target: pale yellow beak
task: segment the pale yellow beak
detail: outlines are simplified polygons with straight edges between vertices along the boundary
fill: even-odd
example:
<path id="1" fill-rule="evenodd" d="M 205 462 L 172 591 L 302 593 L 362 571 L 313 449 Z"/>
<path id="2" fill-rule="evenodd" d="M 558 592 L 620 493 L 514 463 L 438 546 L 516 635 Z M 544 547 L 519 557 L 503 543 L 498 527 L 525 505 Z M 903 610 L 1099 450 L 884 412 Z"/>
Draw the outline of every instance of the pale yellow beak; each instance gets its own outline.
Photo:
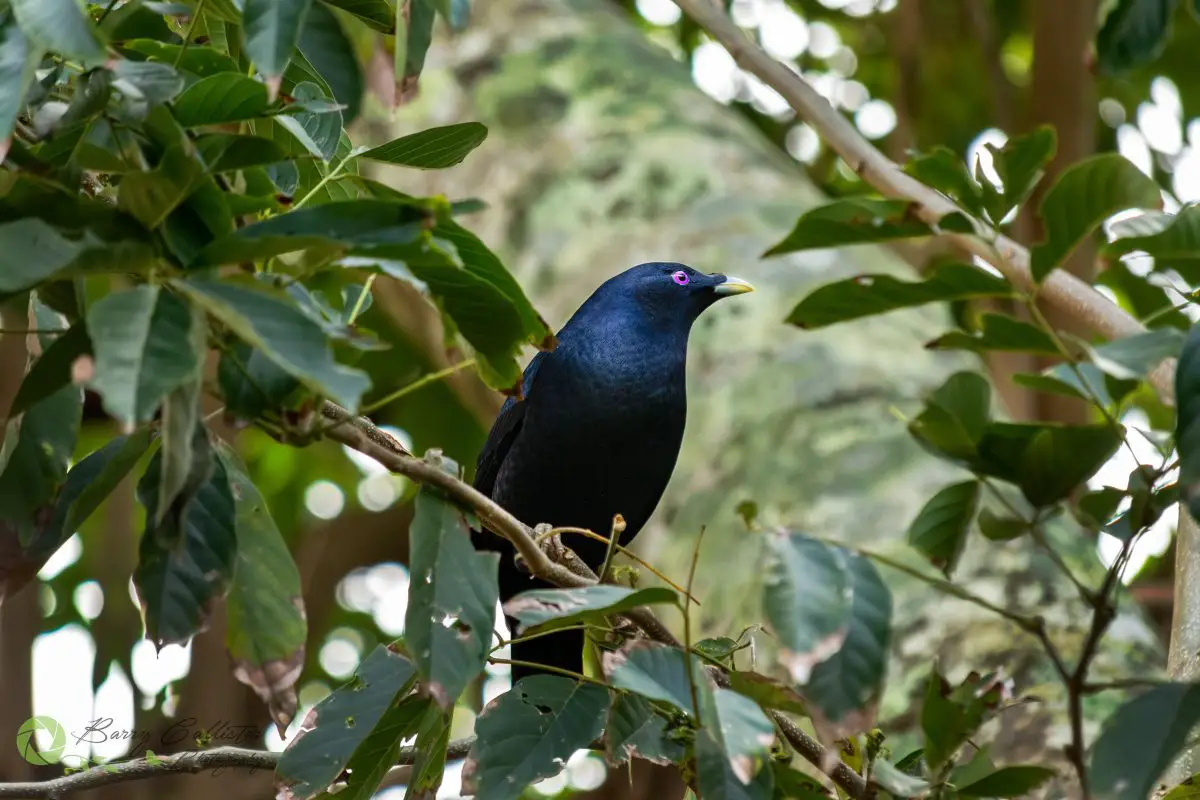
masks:
<path id="1" fill-rule="evenodd" d="M 748 282 L 739 278 L 731 276 L 727 276 L 725 280 L 714 287 L 714 292 L 720 296 L 736 295 L 754 291 L 754 287 Z"/>

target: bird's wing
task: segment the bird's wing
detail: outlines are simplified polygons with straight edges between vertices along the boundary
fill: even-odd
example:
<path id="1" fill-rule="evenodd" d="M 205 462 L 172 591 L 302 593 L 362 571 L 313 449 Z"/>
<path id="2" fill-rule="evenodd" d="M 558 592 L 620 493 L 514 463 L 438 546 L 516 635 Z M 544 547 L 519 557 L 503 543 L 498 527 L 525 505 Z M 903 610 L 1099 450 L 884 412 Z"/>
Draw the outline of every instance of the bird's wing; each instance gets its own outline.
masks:
<path id="1" fill-rule="evenodd" d="M 521 430 L 527 409 L 527 403 L 510 397 L 503 405 L 478 458 L 474 486 L 477 490 L 490 497 L 497 477 L 504 460 Z M 544 351 L 536 354 L 523 373 L 523 395 L 528 398 L 536 375 L 548 353 Z"/>

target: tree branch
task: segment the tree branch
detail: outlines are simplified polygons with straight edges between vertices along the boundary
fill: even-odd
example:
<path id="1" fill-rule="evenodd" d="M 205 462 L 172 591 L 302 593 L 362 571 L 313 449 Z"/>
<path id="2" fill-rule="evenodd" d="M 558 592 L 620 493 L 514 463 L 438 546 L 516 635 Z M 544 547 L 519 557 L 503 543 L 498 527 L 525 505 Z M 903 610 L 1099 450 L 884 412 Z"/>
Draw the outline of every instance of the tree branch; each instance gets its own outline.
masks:
<path id="1" fill-rule="evenodd" d="M 95 766 L 85 770 L 45 781 L 0 783 L 0 798 L 42 798 L 57 800 L 69 794 L 112 784 L 173 774 L 196 774 L 204 771 L 225 769 L 274 770 L 282 754 L 274 752 L 234 747 L 218 747 L 207 750 L 190 751 L 160 756 L 154 756 Z M 447 757 L 453 759 L 466 757 L 476 737 L 468 737 L 448 743 Z M 401 748 L 395 763 L 399 765 L 412 765 L 417 755 L 416 747 Z"/>
<path id="2" fill-rule="evenodd" d="M 869 184 L 886 197 L 908 200 L 914 204 L 913 213 L 931 225 L 952 212 L 973 218 L 946 197 L 903 172 L 899 166 L 868 142 L 859 131 L 807 82 L 756 44 L 711 0 L 673 0 L 680 9 L 727 50 L 738 66 L 780 93 L 803 120 Z M 1068 319 L 1075 320 L 1097 334 L 1112 340 L 1145 332 L 1144 326 L 1085 282 L 1063 270 L 1053 270 L 1039 286 L 1031 274 L 1029 251 L 1014 240 L 998 233 L 991 243 L 976 235 L 946 232 L 941 235 L 972 255 L 992 265 L 1022 292 L 1033 294 Z M 1168 403 L 1173 399 L 1173 367 L 1160 368 L 1149 379 Z"/>

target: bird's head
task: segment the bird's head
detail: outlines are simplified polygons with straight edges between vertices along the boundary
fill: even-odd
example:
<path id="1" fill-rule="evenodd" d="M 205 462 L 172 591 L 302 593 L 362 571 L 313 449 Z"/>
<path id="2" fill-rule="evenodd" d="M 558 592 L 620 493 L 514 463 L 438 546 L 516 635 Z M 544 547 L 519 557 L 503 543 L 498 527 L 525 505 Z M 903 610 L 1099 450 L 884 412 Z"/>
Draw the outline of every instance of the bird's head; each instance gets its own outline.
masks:
<path id="1" fill-rule="evenodd" d="M 721 298 L 753 291 L 753 287 L 746 281 L 719 273 L 705 274 L 680 263 L 666 262 L 650 262 L 633 267 L 613 277 L 597 290 L 596 295 L 636 308 L 637 313 L 660 321 L 690 324 L 707 308 Z"/>

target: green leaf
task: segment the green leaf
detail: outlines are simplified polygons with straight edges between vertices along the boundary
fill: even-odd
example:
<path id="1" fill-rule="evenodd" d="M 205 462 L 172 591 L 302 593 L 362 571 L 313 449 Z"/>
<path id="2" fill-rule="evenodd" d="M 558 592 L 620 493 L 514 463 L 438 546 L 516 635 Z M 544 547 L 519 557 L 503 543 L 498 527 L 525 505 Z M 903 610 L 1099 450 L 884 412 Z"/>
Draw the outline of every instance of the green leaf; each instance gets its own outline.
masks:
<path id="1" fill-rule="evenodd" d="M 96 373 L 91 386 L 103 396 L 105 410 L 126 424 L 146 422 L 153 418 L 163 398 L 195 373 L 203 356 L 204 346 L 194 338 L 193 328 L 196 323 L 188 303 L 177 295 L 158 286 L 142 285 L 131 289 L 107 295 L 94 304 L 88 312 L 87 326 L 95 353 Z"/>
<path id="2" fill-rule="evenodd" d="M 321 327 L 293 305 L 281 298 L 238 283 L 194 280 L 175 282 L 173 285 L 277 364 L 312 390 L 326 395 L 352 411 L 357 408 L 363 394 L 371 385 L 365 373 L 341 365 L 334 360 L 329 341 Z"/>
<path id="3" fill-rule="evenodd" d="M 999 769 L 984 777 L 964 786 L 955 787 L 959 795 L 969 797 L 1006 798 L 1024 797 L 1057 775 L 1055 771 L 1044 767 L 1028 765 L 1018 765 Z"/>
<path id="4" fill-rule="evenodd" d="M 476 739 L 462 772 L 463 794 L 472 794 L 479 800 L 516 800 L 530 783 L 557 774 L 576 749 L 588 747 L 603 731 L 609 695 L 603 687 L 550 675 L 535 675 L 522 679 L 510 690 L 486 705 L 476 721 Z"/>
<path id="5" fill-rule="evenodd" d="M 776 709 L 808 717 L 810 709 L 801 696 L 795 690 L 779 681 L 754 672 L 740 671 L 730 671 L 728 675 L 730 680 L 730 688 L 754 701 L 764 708 Z"/>
<path id="6" fill-rule="evenodd" d="M 82 389 L 73 385 L 65 385 L 30 407 L 20 417 L 12 416 L 7 420 L 0 456 L 0 518 L 13 524 L 18 545 L 23 548 L 30 545 L 53 505 L 68 471 L 68 465 L 75 448 L 81 422 L 83 399 Z M 61 320 L 41 304 L 35 302 L 36 322 L 48 330 L 61 329 Z M 52 342 L 52 335 L 38 336 L 43 347 Z"/>
<path id="7" fill-rule="evenodd" d="M 763 602 L 765 614 L 780 643 L 779 660 L 797 684 L 807 684 L 814 666 L 831 657 L 840 650 L 848 634 L 852 611 L 851 580 L 844 552 L 802 535 L 780 532 L 767 537 L 767 558 L 763 580 Z"/>
<path id="8" fill-rule="evenodd" d="M 959 372 L 952 375 L 927 398 L 925 407 L 909 425 L 909 431 L 921 445 L 938 455 L 959 463 L 973 463 L 977 456 L 978 445 L 990 420 L 991 388 L 986 379 L 974 372 Z"/>
<path id="9" fill-rule="evenodd" d="M 933 235 L 932 229 L 916 217 L 911 201 L 862 198 L 846 198 L 808 211 L 799 218 L 791 232 L 781 241 L 762 254 L 766 257 L 810 249 L 829 248 Z"/>
<path id="10" fill-rule="evenodd" d="M 925 557 L 949 579 L 965 546 L 967 535 L 978 508 L 982 485 L 977 479 L 947 486 L 938 491 L 924 506 L 909 527 L 907 534 L 907 542 Z"/>
<path id="11" fill-rule="evenodd" d="M 1089 776 L 1094 796 L 1116 800 L 1140 800 L 1151 795 L 1162 774 L 1178 754 L 1184 750 L 1190 733 L 1200 721 L 1200 686 L 1194 684 L 1173 683 L 1154 687 L 1125 703 L 1110 716 L 1093 748 Z"/>
<path id="12" fill-rule="evenodd" d="M 379 644 L 360 664 L 352 680 L 331 693 L 310 711 L 299 731 L 282 754 L 276 769 L 276 784 L 294 800 L 310 800 L 335 782 L 354 756 L 370 742 L 375 750 L 383 744 L 378 738 L 371 742 L 371 737 L 385 727 L 407 727 L 410 723 L 398 714 L 397 704 L 410 689 L 416 676 L 416 668 L 408 659 L 388 647 Z M 384 751 L 389 767 L 394 761 L 394 752 Z"/>
<path id="13" fill-rule="evenodd" d="M 145 56 L 148 62 L 169 64 L 182 71 L 200 78 L 206 78 L 219 73 L 240 73 L 236 62 L 228 56 L 210 47 L 199 46 L 193 42 L 185 50 L 181 45 L 168 43 L 148 38 L 139 38 L 123 42 L 120 49 L 138 53 Z"/>
<path id="14" fill-rule="evenodd" d="M 744 646 L 733 639 L 728 637 L 717 637 L 702 640 L 693 644 L 692 650 L 713 660 L 727 663 L 734 653 Z"/>
<path id="15" fill-rule="evenodd" d="M 173 103 L 173 114 L 181 126 L 188 127 L 217 124 L 252 119 L 262 116 L 269 104 L 267 89 L 262 83 L 235 72 L 222 72 L 199 80 L 186 89 Z"/>
<path id="16" fill-rule="evenodd" d="M 9 411 L 9 416 L 14 417 L 36 403 L 44 399 L 63 387 L 73 383 L 73 372 L 79 359 L 92 355 L 92 346 L 85 323 L 81 321 L 76 323 L 64 334 L 54 337 L 51 344 L 33 364 L 24 379 Z M 87 366 L 86 362 L 79 362 L 79 370 L 84 370 Z"/>
<path id="17" fill-rule="evenodd" d="M 42 52 L 41 48 L 31 44 L 21 30 L 10 9 L 0 10 L 0 162 L 7 156 L 16 119 L 25 102 L 26 95 L 34 80 L 36 69 L 41 60 Z"/>
<path id="18" fill-rule="evenodd" d="M 129 95 L 129 88 L 152 106 L 168 102 L 178 95 L 183 89 L 185 84 L 183 77 L 177 73 L 171 65 L 149 61 L 141 62 L 122 60 L 114 64 L 113 71 L 115 79 L 113 87 Z"/>
<path id="19" fill-rule="evenodd" d="M 1093 363 L 1081 362 L 1073 369 L 1066 363 L 1058 364 L 1037 375 L 1018 373 L 1013 378 L 1015 384 L 1041 391 L 1075 397 L 1093 403 L 1097 401 L 1105 408 L 1114 409 L 1123 399 L 1137 388 L 1138 381 L 1118 379 L 1104 373 Z"/>
<path id="20" fill-rule="evenodd" d="M 1010 541 L 1025 535 L 1030 529 L 1029 523 L 1025 520 L 1017 518 L 998 515 L 990 509 L 984 508 L 979 511 L 978 524 L 982 535 L 992 541 Z"/>
<path id="21" fill-rule="evenodd" d="M 754 702 L 732 691 L 721 688 L 709 688 L 706 683 L 701 690 L 700 729 L 696 731 L 695 752 L 697 782 L 701 795 L 706 799 L 771 797 L 770 784 L 754 780 L 763 770 L 769 748 L 774 740 L 774 724 Z M 768 780 L 771 771 L 766 770 Z"/>
<path id="22" fill-rule="evenodd" d="M 412 768 L 412 777 L 408 784 L 405 794 L 405 799 L 422 800 L 436 797 L 444 776 L 451 726 L 452 711 L 440 709 L 436 704 L 429 704 L 420 724 L 414 746 L 418 749 Z"/>
<path id="23" fill-rule="evenodd" d="M 299 570 L 267 507 L 265 500 L 248 475 L 245 467 L 232 449 L 220 442 L 216 453 L 226 469 L 236 508 L 237 556 L 233 579 L 226 601 L 227 624 L 226 643 L 236 678 L 253 689 L 268 706 L 279 729 L 286 729 L 297 709 L 295 685 L 304 664 L 307 629 Z"/>
<path id="24" fill-rule="evenodd" d="M 148 228 L 155 228 L 200 185 L 205 176 L 205 167 L 194 155 L 186 150 L 183 145 L 174 145 L 166 150 L 153 171 L 132 172 L 123 177 L 119 187 L 118 204 L 121 209 L 129 212 Z"/>
<path id="25" fill-rule="evenodd" d="M 97 66 L 106 60 L 106 53 L 98 31 L 84 12 L 82 5 L 74 0 L 10 0 L 10 6 L 25 36 L 41 49 L 54 51 L 68 58 L 83 62 L 86 67 Z"/>
<path id="26" fill-rule="evenodd" d="M 211 173 L 220 173 L 273 164 L 286 160 L 287 156 L 277 143 L 270 139 L 257 136 L 216 133 L 202 136 L 197 139 L 196 145 Z"/>
<path id="27" fill-rule="evenodd" d="M 888 275 L 863 275 L 819 287 L 799 303 L 790 313 L 787 322 L 805 329 L 815 329 L 841 322 L 935 302 L 1011 296 L 1015 291 L 1008 282 L 977 267 L 964 264 L 944 264 L 933 268 L 932 274 L 923 281 L 903 281 Z"/>
<path id="28" fill-rule="evenodd" d="M 1065 499 L 1109 460 L 1119 447 L 1124 435 L 1123 427 L 1106 424 L 1066 426 L 1051 424 L 1029 424 L 993 423 L 980 443 L 976 469 L 983 473 L 1017 485 L 1030 503 L 1038 507 L 1046 507 Z"/>
<path id="29" fill-rule="evenodd" d="M 346 106 L 344 116 L 346 125 L 358 117 L 362 102 L 364 79 L 352 43 L 347 37 L 336 15 L 320 2 L 312 4 L 300 36 L 299 50 L 328 84 L 331 90 L 333 99 Z"/>
<path id="30" fill-rule="evenodd" d="M 407 255 L 419 240 L 424 226 L 433 214 L 429 209 L 415 203 L 401 203 L 371 199 L 361 199 L 301 208 L 254 223 L 218 240 L 201 252 L 191 266 L 210 266 L 262 259 L 321 246 L 341 245 L 347 248 L 404 248 Z"/>
<path id="31" fill-rule="evenodd" d="M 267 80 L 268 85 L 278 88 L 280 79 L 299 40 L 301 31 L 313 0 L 245 0 L 243 11 L 243 24 L 246 54 Z M 275 94 L 276 89 L 272 88 L 271 95 Z"/>
<path id="32" fill-rule="evenodd" d="M 203 378 L 202 366 L 207 330 L 203 316 L 198 314 L 198 324 L 193 327 L 193 339 L 198 341 L 200 357 L 191 377 L 167 394 L 163 403 L 160 420 L 161 436 L 162 473 L 159 484 L 158 517 L 154 522 L 161 525 L 162 519 L 186 485 L 195 455 L 192 446 L 194 429 L 201 421 L 202 382 Z"/>
<path id="33" fill-rule="evenodd" d="M 978 213 L 983 206 L 979 187 L 972 179 L 963 160 L 952 150 L 945 146 L 939 145 L 927 153 L 917 155 L 904 165 L 904 171 L 921 182 L 941 192 L 972 213 Z"/>
<path id="34" fill-rule="evenodd" d="M 685 750 L 682 744 L 667 737 L 667 720 L 657 712 L 648 700 L 640 695 L 622 693 L 614 696 L 605 728 L 606 752 L 606 762 L 613 767 L 619 766 L 636 757 L 662 765 L 674 763 L 683 757 Z"/>
<path id="35" fill-rule="evenodd" d="M 1165 359 L 1179 356 L 1185 336 L 1182 332 L 1174 328 L 1158 328 L 1147 332 L 1115 340 L 1090 348 L 1089 353 L 1093 362 L 1107 374 L 1124 379 L 1139 379 L 1144 377 Z"/>
<path id="36" fill-rule="evenodd" d="M 487 136 L 487 128 L 477 121 L 428 129 L 393 140 L 363 153 L 360 157 L 397 165 L 428 169 L 442 169 L 461 163 L 469 153 L 481 144 Z"/>
<path id="37" fill-rule="evenodd" d="M 1101 74 L 1110 75 L 1121 73 L 1154 60 L 1161 52 L 1165 44 L 1172 12 L 1176 4 L 1175 0 L 1119 0 L 1108 14 L 1096 38 L 1097 62 Z"/>
<path id="38" fill-rule="evenodd" d="M 1036 280 L 1041 281 L 1053 269 L 1061 265 L 1079 243 L 1116 212 L 1132 208 L 1157 208 L 1161 206 L 1161 192 L 1156 182 L 1119 154 L 1109 153 L 1092 157 L 1077 163 L 1065 170 L 1043 199 L 1039 211 L 1044 224 L 1046 241 L 1032 248 L 1031 269 Z"/>
<path id="39" fill-rule="evenodd" d="M 955 755 L 962 746 L 999 708 L 1006 695 L 1006 686 L 993 675 L 983 676 L 971 673 L 961 686 L 951 689 L 935 667 L 931 672 L 920 714 L 920 722 L 925 738 L 923 757 L 930 770 L 936 772 Z"/>
<path id="40" fill-rule="evenodd" d="M 1182 497 L 1194 519 L 1200 520 L 1200 324 L 1192 328 L 1185 341 L 1176 367 L 1175 386 L 1177 409 L 1175 428 L 1175 440 L 1180 460 L 1180 471 L 1178 482 L 1182 492 Z"/>
<path id="41" fill-rule="evenodd" d="M 443 709 L 452 709 L 462 691 L 483 669 L 490 645 L 498 596 L 498 553 L 476 552 L 471 544 L 469 524 L 462 511 L 430 490 L 422 489 L 417 495 L 414 516 L 409 535 L 410 549 L 409 568 L 412 573 L 405 619 L 406 642 L 420 671 L 426 689 Z"/>
<path id="42" fill-rule="evenodd" d="M 1162 796 L 1162 800 L 1195 800 L 1200 797 L 1200 781 L 1197 780 L 1198 775 L 1193 775 L 1185 780 Z"/>
<path id="43" fill-rule="evenodd" d="M 1183 207 L 1174 217 L 1165 214 L 1149 213 L 1139 218 L 1128 219 L 1113 227 L 1113 233 L 1119 237 L 1106 246 L 1105 253 L 1111 257 L 1117 257 L 1134 252 L 1144 252 L 1155 258 L 1155 268 L 1159 270 L 1174 268 L 1191 277 L 1200 261 L 1200 205 L 1192 205 Z"/>
<path id="44" fill-rule="evenodd" d="M 651 587 L 639 590 L 613 585 L 595 585 L 568 589 L 532 590 L 520 593 L 504 604 L 504 614 L 517 618 L 519 625 L 517 634 L 522 635 L 533 630 L 546 631 L 588 620 L 593 620 L 645 605 L 660 604 L 679 604 L 675 591 L 665 587 Z"/>
<path id="45" fill-rule="evenodd" d="M 146 529 L 139 548 L 139 563 L 133 575 L 148 638 L 160 649 L 167 644 L 184 643 L 206 628 L 213 603 L 224 595 L 232 577 L 237 547 L 234 501 L 224 465 L 213 457 L 206 429 L 199 425 L 193 442 L 194 460 L 188 484 L 160 524 L 156 523 L 161 471 L 161 452 L 155 453 L 137 489 L 138 499 L 146 509 Z"/>
<path id="46" fill-rule="evenodd" d="M 392 34 L 395 30 L 393 17 L 394 13 L 392 6 L 385 0 L 324 0 L 326 4 L 343 10 L 363 21 L 366 25 L 374 30 L 387 34 Z"/>
<path id="47" fill-rule="evenodd" d="M 688 673 L 689 663 L 692 670 L 692 679 L 698 685 L 704 680 L 699 663 L 694 656 L 688 656 L 681 650 L 645 640 L 634 640 L 617 651 L 608 651 L 603 654 L 603 671 L 613 686 L 633 692 L 646 698 L 671 704 L 689 715 L 694 714 Z"/>
<path id="48" fill-rule="evenodd" d="M 0 252 L 5 252 L 7 259 L 4 269 L 0 271 L 0 296 L 8 296 L 33 288 L 43 282 L 72 273 L 103 272 L 138 272 L 154 263 L 155 253 L 147 243 L 133 240 L 106 242 L 98 238 L 90 229 L 84 228 L 81 234 L 66 235 L 38 217 L 25 217 L 0 224 Z"/>
<path id="49" fill-rule="evenodd" d="M 218 367 L 218 382 L 227 410 L 232 414 L 243 419 L 252 420 L 260 418 L 269 410 L 282 416 L 281 411 L 296 409 L 303 403 L 312 399 L 312 393 L 303 391 L 300 382 L 259 350 L 239 340 L 222 354 Z"/>
<path id="50" fill-rule="evenodd" d="M 378 788 L 389 771 L 395 764 L 396 754 L 404 740 L 417 735 L 426 714 L 434 704 L 430 698 L 414 693 L 389 708 L 384 714 L 369 735 L 358 744 L 343 773 L 348 773 L 336 794 L 337 800 L 370 800 L 377 795 Z M 319 800 L 326 800 L 336 795 L 332 792 L 319 794 Z"/>
<path id="51" fill-rule="evenodd" d="M 990 351 L 1025 352 L 1058 356 L 1060 352 L 1051 336 L 1038 327 L 1003 314 L 985 313 L 981 319 L 981 329 L 978 333 L 961 331 L 951 331 L 928 343 L 926 348 L 938 350 L 969 350 L 980 353 Z"/>
<path id="52" fill-rule="evenodd" d="M 44 564 L 112 492 L 150 445 L 150 430 L 144 429 L 134 435 L 117 437 L 84 458 L 67 472 L 50 514 L 43 508 L 34 520 L 36 526 L 30 531 L 19 521 L 30 517 L 0 516 L 0 599 L 12 596 L 31 580 Z M 43 418 L 38 405 L 31 412 L 29 424 L 39 426 L 51 424 L 62 430 L 61 420 L 48 415 Z M 9 480 L 0 477 L 0 488 Z M 18 473 L 22 479 L 30 477 L 28 473 Z M 82 398 L 76 401 L 81 410 Z M 25 457 L 17 456 L 15 460 L 23 461 Z"/>
<path id="53" fill-rule="evenodd" d="M 342 113 L 338 110 L 313 112 L 304 111 L 275 117 L 275 122 L 287 130 L 306 151 L 326 162 L 330 161 L 336 153 L 343 130 Z M 298 105 L 315 101 L 332 104 L 333 100 L 317 83 L 303 82 L 296 85 L 293 91 Z"/>
<path id="54" fill-rule="evenodd" d="M 871 782 L 895 797 L 904 798 L 916 797 L 925 794 L 931 786 L 928 782 L 920 778 L 908 775 L 886 760 L 876 759 L 872 764 Z"/>
<path id="55" fill-rule="evenodd" d="M 409 0 L 403 3 L 396 3 L 394 20 L 396 34 L 394 38 L 393 56 L 395 80 L 397 87 L 397 101 L 403 102 L 415 96 L 419 77 L 424 65 L 426 54 L 432 39 L 432 30 L 435 19 L 435 7 L 430 0 Z"/>
<path id="56" fill-rule="evenodd" d="M 1004 187 L 1002 192 L 997 193 L 990 182 L 985 180 L 983 185 L 989 217 L 997 224 L 1016 207 L 1027 199 L 1044 173 L 1044 168 L 1056 152 L 1056 134 L 1051 126 L 1043 125 L 1026 134 L 1009 139 L 1003 147 L 997 148 L 992 144 L 985 145 L 992 157 L 993 166 Z"/>
<path id="57" fill-rule="evenodd" d="M 865 557 L 847 551 L 846 560 L 853 595 L 849 626 L 845 641 L 837 653 L 814 667 L 808 683 L 803 692 L 815 725 L 834 739 L 846 738 L 873 728 L 885 676 L 891 633 L 892 603 L 891 593 L 873 564 Z"/>

